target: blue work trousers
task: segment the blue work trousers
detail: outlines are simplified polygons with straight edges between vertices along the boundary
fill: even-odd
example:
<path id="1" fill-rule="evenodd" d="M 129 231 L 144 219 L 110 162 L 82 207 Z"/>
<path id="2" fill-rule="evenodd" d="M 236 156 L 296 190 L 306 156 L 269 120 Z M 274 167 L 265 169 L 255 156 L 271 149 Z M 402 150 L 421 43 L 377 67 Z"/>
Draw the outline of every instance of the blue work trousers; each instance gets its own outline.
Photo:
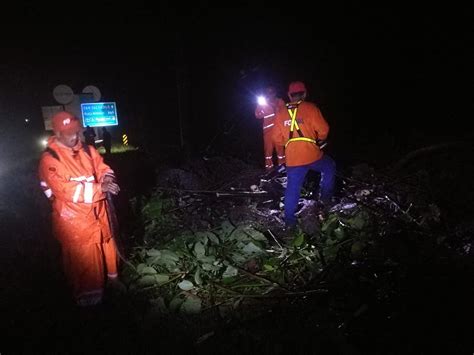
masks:
<path id="1" fill-rule="evenodd" d="M 323 203 L 328 203 L 333 195 L 335 182 L 335 176 L 336 168 L 334 160 L 326 154 L 321 159 L 307 165 L 291 167 L 287 167 L 287 187 L 285 193 L 285 200 L 284 204 L 285 208 L 285 222 L 287 226 L 295 226 L 297 221 L 295 214 L 298 205 L 301 189 L 308 171 L 311 170 L 321 173 L 320 186 L 320 197 Z"/>

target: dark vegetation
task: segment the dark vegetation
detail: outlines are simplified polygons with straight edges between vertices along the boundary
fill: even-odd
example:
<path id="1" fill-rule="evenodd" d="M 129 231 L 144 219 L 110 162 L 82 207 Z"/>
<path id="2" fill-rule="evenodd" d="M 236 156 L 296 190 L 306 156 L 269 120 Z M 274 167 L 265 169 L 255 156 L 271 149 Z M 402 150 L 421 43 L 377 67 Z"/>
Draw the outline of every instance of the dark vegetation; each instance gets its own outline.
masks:
<path id="1" fill-rule="evenodd" d="M 70 299 L 60 270 L 58 246 L 49 233 L 48 203 L 37 187 L 35 160 L 2 177 L 2 186 L 12 186 L 2 190 L 1 218 L 1 280 L 0 311 L 2 315 L 0 349 L 1 353 L 149 353 L 190 351 L 196 353 L 278 353 L 380 354 L 469 353 L 473 348 L 472 328 L 473 270 L 473 189 L 472 147 L 464 145 L 414 154 L 405 160 L 377 169 L 365 164 L 339 168 L 337 202 L 329 214 L 322 214 L 315 199 L 318 176 L 310 176 L 305 185 L 300 205 L 300 231 L 290 236 L 282 227 L 281 195 L 284 189 L 284 175 L 263 175 L 258 167 L 236 158 L 213 156 L 188 159 L 177 164 L 175 159 L 157 160 L 142 150 L 113 155 L 108 160 L 116 171 L 123 189 L 117 202 L 125 260 L 122 264 L 122 280 L 126 289 L 109 289 L 104 304 L 92 309 L 77 309 Z"/>

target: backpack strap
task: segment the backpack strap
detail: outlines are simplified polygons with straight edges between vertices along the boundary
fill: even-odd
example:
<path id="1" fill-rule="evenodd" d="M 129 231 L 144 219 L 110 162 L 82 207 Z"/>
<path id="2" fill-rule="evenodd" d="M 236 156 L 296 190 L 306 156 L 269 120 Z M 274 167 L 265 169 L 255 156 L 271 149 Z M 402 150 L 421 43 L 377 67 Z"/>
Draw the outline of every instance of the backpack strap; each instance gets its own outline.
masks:
<path id="1" fill-rule="evenodd" d="M 45 152 L 49 154 L 54 158 L 59 161 L 60 161 L 59 155 L 58 155 L 56 151 L 49 147 L 46 147 L 45 150 Z"/>

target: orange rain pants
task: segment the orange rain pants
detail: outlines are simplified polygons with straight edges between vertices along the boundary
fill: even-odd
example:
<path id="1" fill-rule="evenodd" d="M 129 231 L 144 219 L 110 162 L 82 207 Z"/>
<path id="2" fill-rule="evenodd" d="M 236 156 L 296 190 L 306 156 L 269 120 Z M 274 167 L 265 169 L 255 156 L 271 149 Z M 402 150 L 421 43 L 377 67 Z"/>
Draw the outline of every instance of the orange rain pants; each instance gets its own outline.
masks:
<path id="1" fill-rule="evenodd" d="M 278 162 L 278 166 L 279 165 L 285 164 L 285 157 L 284 146 L 276 144 L 273 138 L 272 127 L 267 128 L 263 130 L 264 151 L 265 163 L 265 167 L 267 170 L 273 168 L 273 151 L 276 150 Z"/>

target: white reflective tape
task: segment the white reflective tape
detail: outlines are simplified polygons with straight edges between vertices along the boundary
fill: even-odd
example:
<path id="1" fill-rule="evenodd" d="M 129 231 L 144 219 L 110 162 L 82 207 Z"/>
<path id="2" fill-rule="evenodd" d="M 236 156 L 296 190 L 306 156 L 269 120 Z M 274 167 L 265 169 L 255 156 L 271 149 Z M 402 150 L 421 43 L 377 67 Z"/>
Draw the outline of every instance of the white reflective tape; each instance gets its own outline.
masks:
<path id="1" fill-rule="evenodd" d="M 47 183 L 43 181 L 41 181 L 40 184 L 40 186 L 44 187 L 48 187 Z"/>
<path id="2" fill-rule="evenodd" d="M 92 203 L 93 201 L 93 183 L 87 182 L 83 184 L 85 185 L 84 193 L 84 202 L 87 203 Z"/>
<path id="3" fill-rule="evenodd" d="M 82 190 L 82 186 L 83 187 L 81 183 L 79 183 L 76 187 L 76 188 L 73 198 L 73 202 L 76 203 L 78 202 L 80 194 Z"/>
<path id="4" fill-rule="evenodd" d="M 273 125 L 274 127 L 274 123 L 267 125 L 262 128 L 265 129 L 272 127 Z"/>
<path id="5" fill-rule="evenodd" d="M 52 190 L 50 189 L 48 189 L 44 191 L 45 194 L 47 198 L 50 198 L 52 195 Z"/>
<path id="6" fill-rule="evenodd" d="M 115 273 L 112 274 L 109 273 L 107 274 L 108 278 L 114 279 L 118 277 L 118 275 L 119 274 Z"/>
<path id="7" fill-rule="evenodd" d="M 266 156 L 265 159 L 268 159 L 266 160 L 271 159 L 272 159 L 272 156 Z"/>
<path id="8" fill-rule="evenodd" d="M 264 116 L 264 118 L 269 118 L 275 116 L 275 114 L 274 113 Z"/>
<path id="9" fill-rule="evenodd" d="M 278 156 L 279 159 L 283 159 L 287 157 L 284 155 L 282 156 Z"/>
<path id="10" fill-rule="evenodd" d="M 94 176 L 91 176 L 87 178 L 86 179 L 87 182 L 91 182 L 95 180 Z"/>
<path id="11" fill-rule="evenodd" d="M 78 182 L 82 181 L 87 180 L 85 176 L 81 176 L 79 177 L 71 177 L 70 180 L 73 181 L 78 181 Z"/>

